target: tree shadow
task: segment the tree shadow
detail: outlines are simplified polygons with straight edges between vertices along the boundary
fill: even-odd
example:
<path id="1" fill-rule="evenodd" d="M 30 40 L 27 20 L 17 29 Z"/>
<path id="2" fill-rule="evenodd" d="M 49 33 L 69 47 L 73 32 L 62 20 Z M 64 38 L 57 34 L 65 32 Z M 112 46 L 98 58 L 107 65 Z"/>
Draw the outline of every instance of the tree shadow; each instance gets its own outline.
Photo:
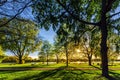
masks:
<path id="1" fill-rule="evenodd" d="M 40 73 L 33 75 L 26 76 L 21 78 L 21 77 L 14 79 L 15 80 L 31 80 L 29 79 L 36 80 L 43 80 L 48 77 L 54 77 L 54 75 L 55 75 L 62 69 L 60 68 L 58 69 L 50 70 L 44 71 Z"/>
<path id="2" fill-rule="evenodd" d="M 112 74 L 106 77 L 108 80 L 120 80 L 120 74 L 119 73 L 115 73 L 115 72 L 109 71 L 109 73 Z M 91 65 L 93 67 L 97 69 L 101 70 L 101 68 Z"/>
<path id="3" fill-rule="evenodd" d="M 109 71 L 110 75 L 114 77 L 112 77 L 113 78 L 115 79 L 114 80 L 118 80 L 120 80 L 120 73 L 115 72 L 111 71 Z M 110 76 L 110 79 L 111 80 L 112 80 L 113 80 L 113 79 L 112 79 L 111 78 Z"/>
<path id="4" fill-rule="evenodd" d="M 1 74 L 2 73 L 4 75 L 9 74 L 13 74 L 13 75 L 17 73 L 15 72 L 21 72 L 23 70 L 8 70 L 10 71 L 4 70 L 0 70 L 1 73 L 0 74 Z M 0 79 L 1 80 L 8 80 L 9 76 L 2 76 L 0 75 Z"/>
<path id="5" fill-rule="evenodd" d="M 65 67 L 59 67 L 59 68 L 52 70 L 44 71 L 37 74 L 27 76 L 23 77 L 20 77 L 13 80 L 90 80 L 89 76 L 90 78 L 91 76 L 90 75 L 96 74 L 97 75 L 99 74 L 88 71 L 84 71 L 80 69 L 78 70 L 75 68 L 69 69 Z"/>
<path id="6" fill-rule="evenodd" d="M 102 69 L 99 67 L 97 67 L 93 65 L 91 65 L 92 67 L 97 69 L 100 70 Z"/>
<path id="7" fill-rule="evenodd" d="M 102 74 L 101 73 L 93 70 L 89 71 L 89 70 L 80 69 L 75 67 L 70 67 L 62 66 L 64 67 L 60 67 L 52 70 L 45 70 L 45 71 L 43 70 L 39 72 L 34 74 L 35 73 L 28 75 L 22 76 L 14 78 L 13 80 L 107 80 L 105 79 L 101 79 L 104 77 L 100 75 Z M 111 76 L 107 77 L 108 79 L 109 80 L 119 80 L 120 78 L 120 73 L 117 73 L 113 71 L 111 71 L 109 72 Z M 9 73 L 13 73 L 18 72 L 18 71 L 6 71 Z M 101 70 L 101 68 L 94 66 L 92 67 L 99 69 L 97 70 Z M 23 70 L 25 71 L 31 71 L 29 67 L 28 69 Z M 6 78 L 5 78 L 1 80 L 6 80 Z M 22 70 L 21 70 L 20 71 L 24 71 Z"/>

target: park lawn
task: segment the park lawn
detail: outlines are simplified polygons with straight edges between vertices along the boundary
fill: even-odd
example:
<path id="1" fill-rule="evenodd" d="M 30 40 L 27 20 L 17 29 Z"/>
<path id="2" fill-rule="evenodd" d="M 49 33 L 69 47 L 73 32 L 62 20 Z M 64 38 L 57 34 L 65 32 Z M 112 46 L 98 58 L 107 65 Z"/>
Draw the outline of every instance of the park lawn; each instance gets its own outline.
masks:
<path id="1" fill-rule="evenodd" d="M 99 70 L 96 71 L 92 70 L 57 70 L 41 71 L 33 71 L 30 70 L 26 71 L 1 71 L 0 74 L 0 80 L 107 80 L 107 79 L 101 76 L 101 71 Z M 117 79 L 115 80 L 119 80 L 120 78 L 120 71 L 113 71 L 115 72 L 110 72 L 110 76 L 111 75 Z"/>
<path id="2" fill-rule="evenodd" d="M 109 68 L 120 68 L 120 64 L 116 63 L 118 64 L 110 65 L 109 64 Z"/>
<path id="3" fill-rule="evenodd" d="M 0 71 L 0 80 L 107 80 L 106 78 L 99 76 L 101 75 L 101 71 L 99 69 L 97 70 L 85 70 L 79 69 L 81 70 L 47 70 L 49 71 L 45 70 L 32 70 L 16 71 Z M 49 64 L 48 66 L 45 64 L 38 63 L 34 64 L 34 65 L 30 63 L 25 63 L 27 64 L 0 64 L 1 69 L 2 68 L 13 67 L 13 69 L 18 67 L 21 68 L 27 67 L 48 68 L 59 68 L 64 67 L 67 65 L 62 63 L 58 64 Z M 88 64 L 84 63 L 80 64 L 69 64 L 69 67 L 82 68 L 93 68 L 94 66 L 100 68 L 100 66 L 98 65 L 88 66 Z M 110 75 L 116 78 L 116 80 L 119 80 L 120 78 L 120 71 L 116 70 L 114 71 L 110 71 Z M 109 66 L 114 68 L 118 68 L 120 67 L 118 63 L 116 66 Z"/>
<path id="4" fill-rule="evenodd" d="M 9 63 L 7 63 L 3 64 L 5 63 L 1 64 L 3 63 L 0 64 L 0 68 L 14 68 L 15 66 L 15 68 L 19 67 L 20 68 L 55 68 L 64 67 L 67 65 L 65 63 L 61 63 L 57 64 L 56 63 L 50 64 L 48 65 L 44 64 L 37 62 L 39 63 L 31 63 L 19 64 L 15 64 L 11 63 L 13 64 Z M 83 63 L 77 64 L 78 63 L 74 64 L 76 63 L 71 63 L 71 65 L 70 63 L 68 67 L 81 68 L 92 68 L 97 67 L 95 68 L 100 68 L 100 65 L 95 64 L 91 66 L 90 67 L 87 63 Z M 120 70 L 120 65 L 118 62 L 117 64 L 111 65 L 109 67 L 110 69 L 114 69 L 117 68 L 115 69 L 119 68 Z"/>
<path id="5" fill-rule="evenodd" d="M 50 71 L 4 71 L 0 72 L 0 80 L 108 80 L 102 77 L 100 77 L 100 71 L 86 71 L 78 70 L 80 71 L 70 70 L 54 70 Z"/>
<path id="6" fill-rule="evenodd" d="M 9 64 L 11 63 L 3 64 L 1 62 L 0 67 L 1 68 L 6 68 L 13 67 L 11 68 L 17 67 L 15 68 L 19 67 L 22 68 L 26 67 L 24 68 L 28 67 L 29 69 L 29 67 L 42 68 L 49 68 L 47 67 L 53 68 L 51 67 L 56 68 L 63 66 L 65 66 L 65 64 L 49 64 L 49 65 L 38 63 L 32 63 L 18 64 Z"/>
<path id="7" fill-rule="evenodd" d="M 24 67 L 22 68 L 27 67 L 31 67 L 44 68 L 54 68 L 63 67 L 67 65 L 63 63 L 55 64 L 57 63 L 46 65 L 47 64 L 35 63 L 36 64 L 31 63 L 19 64 L 10 64 L 12 63 L 2 64 L 1 62 L 0 67 L 1 68 L 14 67 L 22 67 L 20 68 Z M 89 65 L 85 63 L 79 64 L 75 64 L 71 63 L 73 64 L 69 64 L 69 67 L 84 68 L 91 68 L 93 66 L 89 66 Z M 98 65 L 97 67 L 99 67 Z"/>

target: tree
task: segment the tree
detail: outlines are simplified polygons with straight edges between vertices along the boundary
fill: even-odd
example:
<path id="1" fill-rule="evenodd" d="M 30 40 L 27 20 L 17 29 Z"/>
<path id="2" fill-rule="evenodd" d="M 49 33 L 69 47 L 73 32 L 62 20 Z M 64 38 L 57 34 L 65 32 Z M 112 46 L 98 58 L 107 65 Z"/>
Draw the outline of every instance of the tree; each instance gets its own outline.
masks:
<path id="1" fill-rule="evenodd" d="M 51 45 L 48 41 L 44 41 L 42 45 L 41 50 L 39 54 L 39 57 L 40 55 L 43 59 L 45 55 L 46 59 L 46 61 L 48 66 L 48 58 L 51 52 Z"/>
<path id="2" fill-rule="evenodd" d="M 17 57 L 15 56 L 6 56 L 2 61 L 2 63 L 14 63 L 18 61 Z"/>
<path id="3" fill-rule="evenodd" d="M 18 63 L 21 64 L 22 64 L 25 58 L 26 57 L 32 52 L 36 50 L 38 46 L 40 46 L 41 43 L 39 38 L 38 37 L 38 31 L 39 31 L 35 24 L 31 21 L 27 22 L 17 21 L 19 20 L 14 20 L 8 24 L 8 27 L 10 28 L 4 27 L 0 29 L 6 31 L 6 33 L 9 32 L 7 33 L 11 32 L 11 34 L 5 34 L 4 38 L 0 39 L 1 42 L 3 47 L 5 50 L 10 50 L 17 58 L 18 56 Z"/>
<path id="4" fill-rule="evenodd" d="M 82 44 L 79 46 L 84 46 L 82 48 L 83 50 L 82 51 L 84 54 L 88 59 L 88 64 L 91 65 L 92 65 L 92 56 L 95 55 L 96 55 L 97 51 L 99 48 L 100 39 L 99 34 L 96 33 L 99 33 L 99 30 L 96 28 L 91 31 L 89 31 L 85 32 L 85 33 L 81 38 L 80 44 Z M 96 36 L 96 34 L 97 34 L 97 35 Z"/>
<path id="5" fill-rule="evenodd" d="M 5 56 L 4 52 L 1 46 L 0 47 L 0 64 L 1 62 L 4 58 Z"/>
<path id="6" fill-rule="evenodd" d="M 0 24 L 0 27 L 3 27 L 10 22 L 15 19 L 19 20 L 20 21 L 24 21 L 22 22 L 26 21 L 28 21 L 22 18 L 27 18 L 28 19 L 29 16 L 30 20 L 32 18 L 30 14 L 29 14 L 31 11 L 30 12 L 30 7 L 32 4 L 32 0 L 21 0 L 23 1 L 19 0 L 9 0 L 11 1 L 5 0 L 1 0 L 0 3 L 0 18 L 6 17 L 7 19 L 7 20 L 3 22 L 5 23 Z M 29 11 L 29 13 L 27 12 Z"/>
<path id="7" fill-rule="evenodd" d="M 57 65 L 59 63 L 59 59 L 60 49 L 61 47 L 55 42 L 54 41 L 54 46 L 52 48 L 52 52 L 54 56 L 55 54 L 56 60 Z"/>
<path id="8" fill-rule="evenodd" d="M 71 38 L 72 36 L 72 35 L 70 31 L 69 32 L 69 28 L 66 28 L 70 26 L 69 25 L 65 23 L 59 27 L 62 27 L 60 28 L 59 29 L 57 32 L 59 43 L 59 45 L 60 43 L 62 47 L 63 45 L 65 50 L 66 56 L 66 65 L 68 68 L 68 64 L 69 60 L 68 62 L 69 58 L 69 55 L 68 46 L 71 40 L 70 36 Z"/>
<path id="9" fill-rule="evenodd" d="M 63 0 L 65 1 L 59 0 L 48 0 L 50 1 L 42 0 L 33 0 L 33 4 L 34 2 L 35 4 L 33 7 L 34 13 L 36 17 L 36 18 L 40 23 L 40 24 L 46 28 L 47 27 L 49 27 L 49 25 L 53 25 L 54 30 L 56 27 L 54 26 L 59 26 L 61 22 L 62 24 L 66 19 L 68 20 L 72 23 L 76 23 L 77 22 L 85 24 L 90 25 L 98 26 L 100 28 L 101 34 L 101 45 L 100 43 L 101 48 L 100 53 L 101 53 L 102 67 L 102 76 L 109 78 L 108 69 L 108 61 L 107 52 L 108 50 L 107 45 L 108 27 L 108 21 L 114 16 L 120 13 L 120 12 L 115 13 L 115 9 L 117 9 L 119 5 L 120 0 L 103 0 L 99 1 L 99 0 L 94 1 L 88 0 Z M 110 15 L 107 14 L 109 13 Z M 75 27 L 74 25 L 73 27 Z M 112 13 L 114 14 L 111 14 Z"/>
<path id="10" fill-rule="evenodd" d="M 56 36 L 54 41 L 53 51 L 56 57 L 56 62 L 58 64 L 59 63 L 59 59 L 62 57 L 60 55 L 62 55 L 62 53 L 65 53 L 65 49 L 64 49 L 64 46 L 62 45 L 62 43 L 61 43 L 61 39 L 59 35 Z M 67 57 L 67 56 L 66 56 Z M 66 59 L 67 59 L 67 58 Z M 67 65 L 67 64 L 66 65 Z"/>
<path id="11" fill-rule="evenodd" d="M 39 58 L 40 62 L 42 62 L 43 65 L 46 60 L 46 57 L 44 53 L 44 52 L 41 51 L 39 54 Z"/>
<path id="12" fill-rule="evenodd" d="M 117 33 L 119 33 L 118 29 L 117 29 L 110 27 L 108 28 L 112 28 L 108 31 L 108 41 L 107 39 L 108 47 L 108 56 L 109 62 L 111 62 L 113 66 L 114 60 L 116 60 L 118 58 L 119 54 L 119 49 L 118 45 L 120 45 L 119 40 L 120 42 L 119 34 Z M 114 29 L 115 29 L 115 30 L 114 31 Z"/>

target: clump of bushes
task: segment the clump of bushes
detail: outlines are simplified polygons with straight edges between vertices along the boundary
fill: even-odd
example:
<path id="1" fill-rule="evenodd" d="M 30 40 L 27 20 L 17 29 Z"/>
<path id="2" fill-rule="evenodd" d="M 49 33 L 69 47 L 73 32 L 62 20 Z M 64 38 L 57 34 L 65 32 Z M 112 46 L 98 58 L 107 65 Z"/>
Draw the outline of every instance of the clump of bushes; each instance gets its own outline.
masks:
<path id="1" fill-rule="evenodd" d="M 19 63 L 19 61 L 18 57 L 14 56 L 9 56 L 5 57 L 2 61 L 2 63 Z M 22 64 L 24 64 L 26 62 L 40 62 L 36 59 L 32 59 L 31 57 L 27 57 L 22 60 Z"/>
<path id="2" fill-rule="evenodd" d="M 17 61 L 17 57 L 13 56 L 9 56 L 5 57 L 2 61 L 2 63 L 16 63 Z"/>

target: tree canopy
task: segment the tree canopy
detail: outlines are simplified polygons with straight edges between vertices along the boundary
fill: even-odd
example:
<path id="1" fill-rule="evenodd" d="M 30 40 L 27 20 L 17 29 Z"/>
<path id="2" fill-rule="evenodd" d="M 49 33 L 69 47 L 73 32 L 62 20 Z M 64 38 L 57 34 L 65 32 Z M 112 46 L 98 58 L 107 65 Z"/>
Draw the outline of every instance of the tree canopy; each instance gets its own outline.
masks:
<path id="1" fill-rule="evenodd" d="M 13 54 L 19 58 L 19 60 L 23 59 L 27 56 L 32 52 L 36 50 L 38 46 L 39 47 L 41 43 L 39 36 L 38 38 L 38 36 L 39 30 L 33 22 L 29 21 L 29 24 L 28 22 L 24 22 L 16 20 L 14 20 L 8 24 L 8 27 L 10 28 L 5 27 L 1 28 L 3 30 L 7 32 L 5 33 L 9 32 L 7 33 L 9 34 L 4 34 L 4 37 L 0 40 L 4 49 L 6 50 L 10 50 Z M 9 33 L 10 31 L 10 35 Z M 21 63 L 20 61 L 19 63 Z"/>
<path id="2" fill-rule="evenodd" d="M 46 40 L 44 41 L 43 42 L 43 43 L 41 47 L 41 49 L 39 53 L 39 56 L 42 58 L 46 59 L 47 63 L 48 66 L 48 57 L 51 53 L 51 49 L 52 45 Z"/>
<path id="3" fill-rule="evenodd" d="M 44 0 L 33 0 L 33 4 L 36 4 L 32 6 L 33 8 L 34 15 L 39 23 L 40 23 L 40 26 L 46 28 L 44 29 L 49 29 L 49 25 L 50 27 L 52 24 L 53 29 L 62 30 L 56 28 L 61 28 L 60 26 L 64 24 L 72 25 L 72 29 L 70 30 L 74 31 L 73 30 L 77 31 L 78 34 L 80 28 L 81 29 L 85 30 L 84 28 L 86 27 L 91 27 L 89 25 L 93 25 L 93 27 L 98 26 L 101 32 L 101 45 L 100 43 L 101 48 L 100 53 L 101 51 L 102 70 L 102 75 L 108 78 L 109 78 L 108 69 L 108 59 L 107 55 L 108 49 L 107 45 L 108 29 L 108 25 L 110 20 L 112 19 L 112 20 L 113 23 L 116 19 L 118 21 L 120 18 L 119 16 L 116 17 L 119 17 L 114 19 L 111 18 L 113 17 L 119 14 L 120 14 L 120 11 L 116 12 L 116 10 L 120 5 L 120 1 L 118 0 L 92 0 L 94 1 L 90 0 L 48 0 L 50 1 Z M 77 28 L 77 27 L 79 23 L 79 28 Z M 80 25 L 85 25 L 84 27 Z M 63 35 L 66 36 L 66 34 Z M 69 26 L 68 28 L 70 28 Z M 87 23 L 87 26 L 86 25 Z"/>
<path id="4" fill-rule="evenodd" d="M 3 50 L 1 46 L 0 47 L 0 63 L 2 61 L 5 56 L 5 52 Z"/>
<path id="5" fill-rule="evenodd" d="M 26 44 L 21 44 L 22 42 L 26 42 L 29 40 L 25 39 L 25 35 L 23 31 L 23 33 L 19 30 L 21 29 L 24 31 L 23 29 L 25 29 L 24 27 L 20 28 L 17 28 L 18 33 L 17 34 L 17 36 L 14 36 L 10 37 L 11 35 L 16 34 L 16 31 L 8 25 L 6 24 L 8 23 L 15 18 L 21 20 L 19 17 L 22 12 L 29 6 L 33 7 L 32 8 L 33 14 L 34 15 L 36 20 L 35 21 L 40 24 L 39 25 L 40 27 L 44 27 L 47 30 L 52 26 L 54 30 L 58 33 L 60 39 L 65 46 L 66 47 L 66 51 L 67 53 L 67 48 L 66 46 L 69 42 L 73 40 L 74 42 L 79 44 L 81 36 L 82 35 L 87 31 L 92 30 L 96 27 L 99 28 L 100 34 L 101 32 L 100 38 L 101 36 L 100 51 L 101 59 L 102 65 L 101 63 L 102 71 L 102 75 L 108 78 L 109 78 L 108 69 L 108 46 L 108 39 L 111 32 L 116 35 L 119 36 L 120 28 L 119 29 L 120 24 L 119 23 L 120 19 L 120 15 L 119 17 L 120 11 L 118 10 L 120 7 L 120 0 L 26 0 L 28 1 L 23 0 L 21 1 L 17 0 L 6 1 L 8 0 L 3 0 L 0 5 L 1 9 L 0 10 L 0 15 L 5 16 L 7 16 L 7 20 L 3 20 L 3 24 L 0 25 L 1 30 L 0 32 L 2 33 L 6 33 L 6 35 L 2 34 L 1 41 L 4 41 L 4 39 L 8 40 L 9 38 L 14 40 L 10 40 L 6 42 L 12 41 L 13 43 L 15 40 L 16 38 L 18 41 L 18 45 L 24 45 Z M 119 52 L 119 38 L 115 38 L 116 40 L 116 42 L 114 42 L 116 46 L 116 51 Z M 17 3 L 14 5 L 20 4 L 20 6 L 13 6 L 7 4 L 10 3 Z M 6 11 L 8 9 L 9 11 L 3 14 L 5 8 Z M 15 12 L 15 13 L 16 14 L 12 15 L 7 14 L 9 13 L 13 14 L 11 13 Z M 93 42 L 92 41 L 90 45 L 93 46 Z M 13 32 L 9 31 L 11 30 L 15 31 Z M 24 39 L 26 40 L 24 41 L 20 39 Z M 68 25 L 66 26 L 64 28 L 64 25 Z M 24 36 L 21 36 L 20 34 L 24 35 Z M 18 39 L 18 38 L 21 40 L 20 42 Z M 29 41 L 31 42 L 33 41 L 31 40 Z M 10 47 L 13 49 L 14 45 L 13 47 Z M 8 12 L 11 11 L 13 11 L 13 12 Z M 22 3 L 26 2 L 25 3 L 25 4 Z M 7 6 L 7 7 L 5 6 L 6 4 Z M 9 28 L 9 30 L 6 29 Z M 18 37 L 19 34 L 20 37 Z M 24 49 L 24 48 L 25 47 L 21 48 Z M 72 33 L 72 37 L 71 35 Z"/>

